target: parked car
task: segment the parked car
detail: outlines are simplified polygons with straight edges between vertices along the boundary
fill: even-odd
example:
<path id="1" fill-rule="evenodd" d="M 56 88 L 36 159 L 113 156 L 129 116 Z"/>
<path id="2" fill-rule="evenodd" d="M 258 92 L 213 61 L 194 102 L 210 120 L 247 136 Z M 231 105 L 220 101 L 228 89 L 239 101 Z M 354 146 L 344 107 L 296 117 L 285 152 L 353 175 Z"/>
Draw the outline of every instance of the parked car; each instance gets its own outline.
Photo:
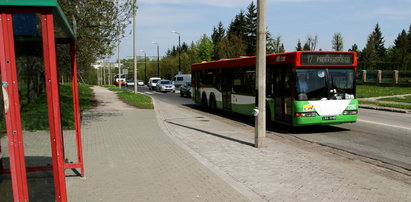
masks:
<path id="1" fill-rule="evenodd" d="M 144 82 L 142 80 L 138 80 L 137 85 L 140 86 L 144 86 Z"/>
<path id="2" fill-rule="evenodd" d="M 127 80 L 126 82 L 126 86 L 134 86 L 135 85 L 134 80 Z"/>
<path id="3" fill-rule="evenodd" d="M 156 83 L 161 80 L 161 78 L 155 77 L 151 77 L 151 79 L 150 77 L 147 85 L 148 86 L 150 90 L 154 90 L 156 87 Z"/>
<path id="4" fill-rule="evenodd" d="M 163 92 L 173 92 L 175 91 L 175 87 L 173 83 L 169 80 L 161 80 L 157 82 L 156 87 L 156 91 Z"/>
<path id="5" fill-rule="evenodd" d="M 191 97 L 191 84 L 190 82 L 186 82 L 181 86 L 180 91 L 181 98 L 182 97 Z"/>

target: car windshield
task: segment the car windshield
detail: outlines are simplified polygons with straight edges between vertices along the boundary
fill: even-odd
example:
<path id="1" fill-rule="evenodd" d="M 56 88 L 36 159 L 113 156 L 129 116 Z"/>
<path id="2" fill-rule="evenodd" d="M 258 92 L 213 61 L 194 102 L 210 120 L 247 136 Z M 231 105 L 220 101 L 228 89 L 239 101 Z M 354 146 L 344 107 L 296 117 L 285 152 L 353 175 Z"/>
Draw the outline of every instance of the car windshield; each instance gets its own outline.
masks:
<path id="1" fill-rule="evenodd" d="M 171 84 L 171 81 L 169 80 L 163 80 L 162 79 L 161 84 Z"/>
<path id="2" fill-rule="evenodd" d="M 158 79 L 154 79 L 153 78 L 152 83 L 156 83 L 160 80 Z"/>
<path id="3" fill-rule="evenodd" d="M 355 92 L 354 83 L 355 82 L 354 71 L 353 69 L 296 69 L 296 84 L 297 100 L 333 100 L 350 99 L 354 99 Z"/>

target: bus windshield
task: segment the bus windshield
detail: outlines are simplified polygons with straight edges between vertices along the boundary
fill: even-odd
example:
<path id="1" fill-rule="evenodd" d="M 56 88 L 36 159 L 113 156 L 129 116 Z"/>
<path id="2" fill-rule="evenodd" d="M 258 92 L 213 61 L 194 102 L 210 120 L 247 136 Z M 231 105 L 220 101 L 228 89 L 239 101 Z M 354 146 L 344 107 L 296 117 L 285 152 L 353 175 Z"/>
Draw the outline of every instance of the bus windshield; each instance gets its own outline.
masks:
<path id="1" fill-rule="evenodd" d="M 297 94 L 296 99 L 299 100 L 331 100 L 354 99 L 355 95 L 354 81 L 355 83 L 354 70 L 352 69 L 296 69 L 296 90 Z"/>

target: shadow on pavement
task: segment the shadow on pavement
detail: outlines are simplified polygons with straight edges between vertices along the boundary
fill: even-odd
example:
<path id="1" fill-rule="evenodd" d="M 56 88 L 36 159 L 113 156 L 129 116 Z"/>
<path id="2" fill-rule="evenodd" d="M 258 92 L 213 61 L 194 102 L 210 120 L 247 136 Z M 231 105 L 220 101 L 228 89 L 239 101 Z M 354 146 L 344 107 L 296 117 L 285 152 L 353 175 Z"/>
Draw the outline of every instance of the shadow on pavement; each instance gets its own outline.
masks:
<path id="1" fill-rule="evenodd" d="M 27 172 L 27 178 L 29 197 L 30 201 L 38 202 L 55 201 L 54 184 L 53 172 L 50 170 L 41 170 L 43 171 Z M 0 174 L 0 202 L 13 202 L 13 197 L 11 175 L 9 174 Z M 29 156 L 25 156 L 27 167 L 36 166 L 45 166 L 51 163 L 51 157 Z M 2 159 L 5 168 L 9 168 L 9 159 L 10 158 L 6 157 Z"/>
<path id="2" fill-rule="evenodd" d="M 348 131 L 348 129 L 342 128 L 337 125 L 323 125 L 305 126 L 293 127 L 289 125 L 284 124 L 280 123 L 272 122 L 267 124 L 267 131 L 276 132 L 276 133 L 296 135 L 300 134 L 315 133 L 326 133 L 335 132 Z M 255 119 L 251 116 L 247 116 L 239 114 L 217 110 L 216 112 L 212 112 L 205 110 L 198 104 L 184 104 L 182 105 L 190 108 L 194 110 L 200 111 L 208 114 L 220 116 L 227 119 L 245 124 L 254 127 L 255 125 Z"/>
<path id="3" fill-rule="evenodd" d="M 201 132 L 205 134 L 210 135 L 221 138 L 231 141 L 246 145 L 254 147 L 254 144 L 240 140 L 239 140 L 232 138 L 228 137 L 218 134 L 207 131 L 200 129 L 191 127 L 176 123 L 168 121 L 165 122 L 182 127 L 197 131 Z"/>

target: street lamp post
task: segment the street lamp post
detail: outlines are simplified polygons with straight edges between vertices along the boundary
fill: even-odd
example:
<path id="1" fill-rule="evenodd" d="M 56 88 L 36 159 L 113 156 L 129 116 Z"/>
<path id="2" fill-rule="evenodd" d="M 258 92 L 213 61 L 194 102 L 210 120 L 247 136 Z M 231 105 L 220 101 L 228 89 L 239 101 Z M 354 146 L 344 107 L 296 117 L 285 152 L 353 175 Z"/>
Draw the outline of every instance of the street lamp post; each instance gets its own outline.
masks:
<path id="1" fill-rule="evenodd" d="M 176 31 L 173 30 L 172 33 L 178 34 L 178 42 L 179 40 L 178 49 L 178 55 L 179 53 L 178 57 L 179 61 L 178 59 L 179 63 L 179 68 L 178 70 L 180 74 L 181 70 L 181 52 L 180 37 L 180 33 Z"/>
<path id="2" fill-rule="evenodd" d="M 157 45 L 157 75 L 160 79 L 161 78 L 160 75 L 160 69 L 159 54 L 159 44 L 156 42 L 152 42 L 152 43 Z"/>
<path id="3" fill-rule="evenodd" d="M 146 56 L 146 52 L 143 50 L 139 50 L 144 53 L 144 60 L 145 58 L 144 63 L 145 61 L 144 65 L 145 63 L 144 68 L 144 82 L 148 81 L 147 80 L 146 78 L 146 74 L 147 66 L 146 68 L 147 60 L 146 62 L 147 57 Z"/>

